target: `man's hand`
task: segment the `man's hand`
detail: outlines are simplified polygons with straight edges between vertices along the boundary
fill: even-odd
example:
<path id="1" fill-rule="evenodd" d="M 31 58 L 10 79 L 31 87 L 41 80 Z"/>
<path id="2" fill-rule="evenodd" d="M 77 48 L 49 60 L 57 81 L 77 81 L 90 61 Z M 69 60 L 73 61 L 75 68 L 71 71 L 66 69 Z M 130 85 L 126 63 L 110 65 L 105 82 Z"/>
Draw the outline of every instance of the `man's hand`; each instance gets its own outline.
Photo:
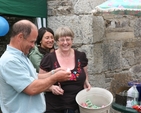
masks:
<path id="1" fill-rule="evenodd" d="M 56 73 L 51 76 L 55 76 L 56 80 L 56 81 L 61 82 L 65 81 L 70 80 L 71 76 L 71 72 L 69 71 L 65 71 L 67 70 L 60 69 L 59 71 L 55 72 Z"/>

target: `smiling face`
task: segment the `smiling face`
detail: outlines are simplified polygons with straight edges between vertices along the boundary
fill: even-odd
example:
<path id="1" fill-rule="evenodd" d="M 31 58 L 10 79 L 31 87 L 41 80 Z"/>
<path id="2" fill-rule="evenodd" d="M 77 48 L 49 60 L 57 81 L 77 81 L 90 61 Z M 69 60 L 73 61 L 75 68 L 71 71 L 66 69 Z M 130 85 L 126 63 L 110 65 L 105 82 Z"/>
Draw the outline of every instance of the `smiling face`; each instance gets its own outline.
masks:
<path id="1" fill-rule="evenodd" d="M 54 44 L 54 38 L 53 34 L 47 31 L 46 31 L 43 36 L 41 42 L 40 40 L 41 46 L 41 47 L 45 49 L 48 48 L 52 48 Z"/>
<path id="2" fill-rule="evenodd" d="M 71 49 L 73 41 L 74 35 L 73 31 L 68 27 L 66 26 L 62 27 L 60 27 L 56 30 L 55 35 L 55 39 L 57 42 L 58 48 L 62 50 L 63 51 L 67 51 Z"/>
<path id="3" fill-rule="evenodd" d="M 63 36 L 65 37 L 59 37 L 59 38 L 57 42 L 58 48 L 62 50 L 63 51 L 67 51 L 71 49 L 73 40 L 72 37 L 68 36 Z"/>
<path id="4" fill-rule="evenodd" d="M 10 36 L 11 34 L 10 38 L 10 42 L 9 45 L 21 51 L 26 55 L 29 54 L 31 48 L 32 49 L 35 45 L 35 43 L 37 39 L 38 34 L 38 30 L 35 24 L 34 24 L 28 20 L 21 20 L 17 22 L 12 26 Z"/>
<path id="5" fill-rule="evenodd" d="M 22 36 L 21 39 L 22 37 L 21 42 L 20 46 L 21 45 L 21 47 L 20 47 L 22 52 L 26 55 L 29 54 L 30 50 L 33 48 L 34 48 L 37 37 L 38 33 L 37 30 L 32 30 L 29 36 L 25 38 Z"/>

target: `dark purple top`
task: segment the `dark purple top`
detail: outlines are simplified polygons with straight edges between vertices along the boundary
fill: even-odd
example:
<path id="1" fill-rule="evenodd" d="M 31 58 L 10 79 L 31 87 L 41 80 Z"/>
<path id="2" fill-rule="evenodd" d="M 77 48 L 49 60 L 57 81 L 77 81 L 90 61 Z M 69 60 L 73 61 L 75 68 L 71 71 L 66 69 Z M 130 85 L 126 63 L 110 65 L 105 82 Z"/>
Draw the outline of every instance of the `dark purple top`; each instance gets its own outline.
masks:
<path id="1" fill-rule="evenodd" d="M 61 82 L 61 87 L 64 91 L 64 94 L 62 95 L 55 95 L 51 92 L 46 92 L 45 97 L 46 97 L 47 111 L 56 110 L 58 111 L 70 108 L 71 109 L 78 109 L 78 106 L 75 100 L 75 97 L 78 92 L 83 89 L 84 89 L 84 84 L 86 77 L 83 67 L 87 66 L 88 62 L 88 58 L 87 60 L 86 55 L 84 52 L 81 52 L 74 50 L 75 52 L 75 67 L 72 71 L 71 69 L 72 76 L 70 81 Z M 50 53 L 43 58 L 40 65 L 40 68 L 44 70 L 49 72 L 50 71 L 59 67 L 61 67 L 60 66 L 56 57 L 56 56 L 55 52 L 51 53 Z M 54 85 L 58 85 L 58 83 L 57 83 Z"/>

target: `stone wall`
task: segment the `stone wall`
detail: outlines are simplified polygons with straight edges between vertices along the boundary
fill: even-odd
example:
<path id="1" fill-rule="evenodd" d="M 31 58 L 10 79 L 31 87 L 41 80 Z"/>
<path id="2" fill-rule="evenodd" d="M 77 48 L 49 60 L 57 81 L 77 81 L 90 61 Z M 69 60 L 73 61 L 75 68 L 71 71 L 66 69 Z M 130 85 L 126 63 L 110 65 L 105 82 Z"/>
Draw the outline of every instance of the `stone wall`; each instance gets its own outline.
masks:
<path id="1" fill-rule="evenodd" d="M 66 25 L 73 29 L 75 36 L 74 43 L 73 47 L 81 51 L 85 51 L 89 60 L 88 69 L 89 77 L 91 85 L 94 86 L 105 88 L 111 91 L 115 95 L 116 90 L 121 86 L 126 85 L 127 87 L 129 81 L 134 80 L 141 80 L 141 70 L 141 18 L 133 16 L 128 15 L 112 15 L 94 16 L 91 12 L 94 8 L 96 6 L 107 0 L 48 0 L 48 26 L 53 28 L 54 32 L 59 26 Z"/>
<path id="2" fill-rule="evenodd" d="M 93 0 L 54 0 L 48 0 L 48 26 L 52 28 L 54 31 L 60 26 L 65 25 L 71 27 L 75 34 L 74 44 L 73 47 L 81 51 L 87 52 L 86 53 L 89 60 L 88 70 L 90 78 L 91 84 L 94 86 L 99 85 L 93 80 L 96 80 L 94 75 L 97 75 L 94 73 L 98 73 L 95 71 L 98 70 L 99 72 L 98 67 L 102 65 L 100 64 L 99 63 L 96 67 L 94 61 L 97 58 L 95 57 L 94 56 L 99 54 L 100 56 L 99 51 L 97 54 L 97 48 L 94 46 L 100 46 L 96 44 L 99 43 L 103 40 L 104 33 L 105 35 L 104 30 L 105 28 L 103 27 L 105 22 L 104 21 L 102 17 L 95 17 L 90 13 L 96 5 L 97 5 L 103 2 L 104 0 L 99 1 Z M 104 74 L 100 74 L 100 76 L 102 75 Z M 102 80 L 100 79 L 100 81 L 104 81 Z M 106 84 L 106 88 L 108 88 L 107 86 Z"/>

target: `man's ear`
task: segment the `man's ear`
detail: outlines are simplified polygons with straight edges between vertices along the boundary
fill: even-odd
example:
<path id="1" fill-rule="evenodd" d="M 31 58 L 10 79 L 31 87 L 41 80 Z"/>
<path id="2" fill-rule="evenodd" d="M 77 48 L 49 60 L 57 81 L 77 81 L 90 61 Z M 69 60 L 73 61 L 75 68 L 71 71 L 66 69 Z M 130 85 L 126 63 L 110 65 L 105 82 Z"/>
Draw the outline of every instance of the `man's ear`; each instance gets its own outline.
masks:
<path id="1" fill-rule="evenodd" d="M 19 33 L 17 36 L 18 43 L 19 42 L 24 40 L 21 38 L 24 38 L 22 33 Z"/>
<path id="2" fill-rule="evenodd" d="M 22 40 L 20 39 L 24 38 L 23 35 L 23 34 L 24 33 L 20 33 L 17 35 L 18 39 Z"/>

